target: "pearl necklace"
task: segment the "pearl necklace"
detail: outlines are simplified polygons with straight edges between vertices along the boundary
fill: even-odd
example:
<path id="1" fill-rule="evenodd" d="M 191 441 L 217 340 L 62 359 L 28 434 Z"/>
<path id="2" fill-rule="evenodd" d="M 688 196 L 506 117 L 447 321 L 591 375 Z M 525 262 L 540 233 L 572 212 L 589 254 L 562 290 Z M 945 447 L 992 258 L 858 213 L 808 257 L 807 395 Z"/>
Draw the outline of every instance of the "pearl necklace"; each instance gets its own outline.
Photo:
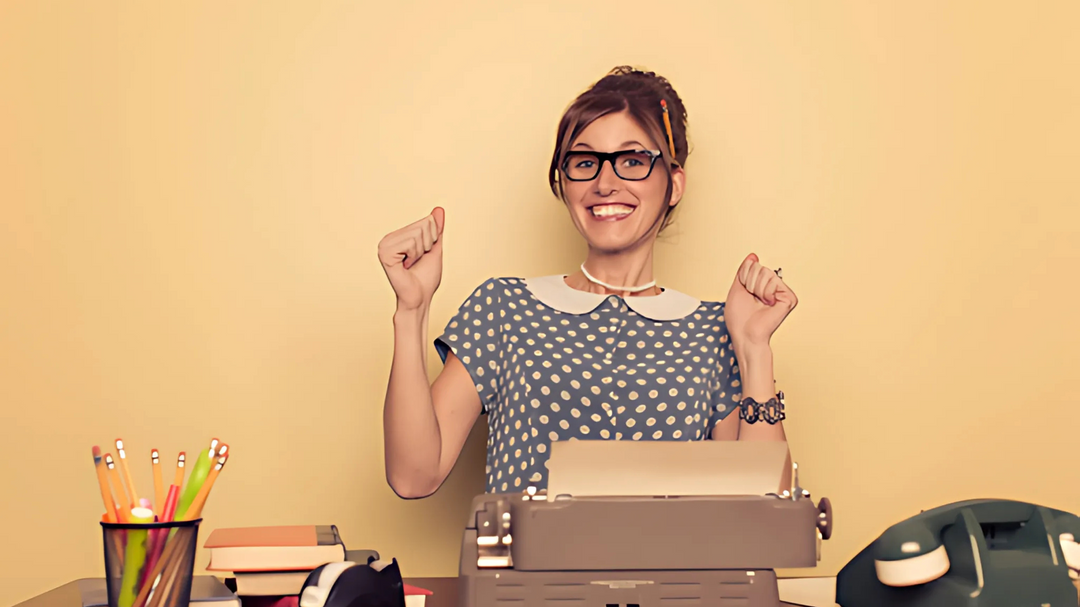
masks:
<path id="1" fill-rule="evenodd" d="M 587 279 L 596 284 L 613 291 L 626 292 L 639 292 L 653 287 L 656 283 L 654 280 L 644 285 L 634 287 L 614 286 L 594 278 L 586 269 L 583 262 L 580 268 Z"/>

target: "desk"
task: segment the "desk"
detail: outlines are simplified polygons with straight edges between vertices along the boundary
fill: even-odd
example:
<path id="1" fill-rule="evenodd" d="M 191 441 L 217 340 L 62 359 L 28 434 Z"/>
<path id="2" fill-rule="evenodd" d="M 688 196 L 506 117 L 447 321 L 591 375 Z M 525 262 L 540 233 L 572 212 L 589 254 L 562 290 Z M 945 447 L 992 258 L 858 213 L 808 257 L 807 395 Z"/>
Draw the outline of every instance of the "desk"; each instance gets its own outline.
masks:
<path id="1" fill-rule="evenodd" d="M 426 607 L 457 607 L 457 593 L 458 581 L 456 577 L 449 578 L 405 578 L 404 582 L 423 588 L 429 589 L 434 593 L 426 602 Z M 81 600 L 76 580 L 18 604 L 13 607 L 81 607 Z M 830 578 L 810 578 L 809 581 L 815 586 L 827 585 Z M 786 603 L 782 602 L 780 607 L 800 607 L 795 603 Z M 780 593 L 785 594 L 783 586 L 794 580 L 785 581 L 781 580 L 782 589 Z"/>
<path id="2" fill-rule="evenodd" d="M 403 578 L 406 583 L 431 590 L 434 594 L 426 600 L 426 607 L 457 607 L 457 578 Z M 72 581 L 47 592 L 15 605 L 14 607 L 81 607 L 82 604 L 77 581 Z"/>

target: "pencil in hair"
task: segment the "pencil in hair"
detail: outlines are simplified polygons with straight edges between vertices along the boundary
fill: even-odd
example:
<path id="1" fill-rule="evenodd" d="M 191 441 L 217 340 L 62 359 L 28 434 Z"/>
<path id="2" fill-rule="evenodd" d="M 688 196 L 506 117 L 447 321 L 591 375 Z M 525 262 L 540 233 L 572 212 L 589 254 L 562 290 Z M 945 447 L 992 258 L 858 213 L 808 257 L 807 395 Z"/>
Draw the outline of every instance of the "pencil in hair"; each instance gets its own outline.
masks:
<path id="1" fill-rule="evenodd" d="M 663 118 L 668 139 L 669 145 L 669 150 L 674 162 L 676 153 L 673 138 L 673 133 L 670 120 L 668 108 L 665 100 L 661 100 L 661 104 L 663 111 Z"/>
<path id="2" fill-rule="evenodd" d="M 228 459 L 228 455 L 224 455 L 218 459 L 218 461 L 211 471 L 185 514 L 184 520 L 193 520 L 199 518 L 211 490 L 217 477 Z M 223 445 L 221 451 L 223 454 L 228 449 L 227 445 Z"/>
<path id="3" fill-rule="evenodd" d="M 181 451 L 178 456 L 175 478 L 173 484 L 182 489 L 184 480 L 184 472 L 186 455 L 185 452 Z"/>
<path id="4" fill-rule="evenodd" d="M 120 467 L 127 486 L 130 508 L 134 508 L 139 506 L 139 500 L 134 483 L 127 465 L 126 457 L 126 453 L 124 449 L 123 440 L 118 438 L 115 442 L 120 462 Z"/>
<path id="5" fill-rule="evenodd" d="M 152 448 L 151 457 L 152 461 L 153 479 L 155 492 L 154 505 L 153 503 L 155 513 L 160 516 L 166 495 L 165 488 L 163 482 L 159 450 Z"/>
<path id="6" fill-rule="evenodd" d="M 114 461 L 110 453 L 106 453 L 104 457 L 108 473 L 109 478 L 114 490 L 121 501 L 124 496 L 124 490 L 122 482 Z M 115 509 L 117 514 L 118 522 L 124 523 L 128 522 L 130 509 L 122 504 L 118 503 Z"/>
<path id="7" fill-rule="evenodd" d="M 95 445 L 92 449 L 93 458 L 101 494 L 106 511 L 107 522 L 112 523 L 118 522 L 114 501 L 112 496 L 107 477 L 107 470 L 102 458 L 100 448 Z"/>

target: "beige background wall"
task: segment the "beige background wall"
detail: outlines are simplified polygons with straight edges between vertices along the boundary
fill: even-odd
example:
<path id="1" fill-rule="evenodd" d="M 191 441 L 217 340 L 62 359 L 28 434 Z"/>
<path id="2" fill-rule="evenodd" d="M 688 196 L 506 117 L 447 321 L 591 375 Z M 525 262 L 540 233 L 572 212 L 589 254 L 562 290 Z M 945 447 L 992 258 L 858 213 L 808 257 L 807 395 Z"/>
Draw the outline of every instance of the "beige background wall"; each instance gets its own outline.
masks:
<path id="1" fill-rule="evenodd" d="M 564 212 L 546 190 L 544 174 L 559 114 L 572 97 L 617 63 L 648 66 L 670 77 L 689 106 L 693 144 L 689 192 L 678 222 L 658 250 L 657 273 L 664 284 L 706 298 L 723 298 L 741 256 L 753 250 L 783 271 L 803 302 L 775 338 L 777 372 L 790 404 L 789 435 L 805 486 L 836 504 L 836 532 L 816 573 L 831 574 L 891 523 L 943 502 L 981 496 L 1018 498 L 1079 512 L 1076 385 L 1080 174 L 1080 50 L 1077 3 L 768 1 L 767 2 L 262 2 L 108 3 L 11 1 L 0 3 L 0 446 L 0 462 L 0 604 L 11 604 L 75 578 L 101 574 L 98 495 L 89 450 L 123 436 L 136 458 L 138 487 L 150 488 L 148 449 L 198 451 L 212 435 L 231 443 L 234 456 L 211 497 L 204 530 L 235 525 L 334 523 L 352 548 L 375 548 L 400 560 L 408 576 L 453 575 L 467 501 L 482 488 L 482 427 L 442 492 L 424 501 L 398 501 L 382 478 L 381 400 L 389 365 L 393 298 L 374 257 L 379 236 L 442 205 L 448 210 L 446 274 L 432 311 L 433 333 L 486 276 L 552 273 L 576 268 L 583 251 Z"/>

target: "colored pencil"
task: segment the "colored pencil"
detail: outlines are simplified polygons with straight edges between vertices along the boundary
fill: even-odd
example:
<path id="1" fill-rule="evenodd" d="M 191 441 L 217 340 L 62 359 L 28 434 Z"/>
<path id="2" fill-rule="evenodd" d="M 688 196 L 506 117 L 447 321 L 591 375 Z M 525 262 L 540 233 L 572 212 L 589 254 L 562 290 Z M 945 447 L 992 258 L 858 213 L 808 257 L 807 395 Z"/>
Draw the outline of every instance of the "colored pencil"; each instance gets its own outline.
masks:
<path id="1" fill-rule="evenodd" d="M 219 441 L 215 438 L 208 449 L 204 449 L 200 454 L 190 472 L 187 485 L 183 490 L 177 508 L 177 517 L 182 520 L 195 497 L 204 483 L 216 457 L 216 449 Z"/>
<path id="2" fill-rule="evenodd" d="M 163 552 L 170 533 L 167 529 L 156 529 L 151 532 L 152 547 L 149 553 L 146 566 L 144 568 L 144 576 L 140 583 L 145 584 L 148 578 L 149 572 L 153 570 L 161 556 Z M 159 522 L 165 523 L 172 522 L 173 514 L 175 510 L 176 501 L 178 494 L 178 488 L 174 485 L 170 485 L 170 488 L 162 507 L 162 514 L 159 518 Z"/>
<path id="3" fill-rule="evenodd" d="M 109 485 L 107 477 L 107 470 L 102 458 L 100 448 L 95 445 L 92 449 L 95 467 L 102 498 L 106 511 L 106 520 L 110 523 L 115 523 L 118 521 L 113 498 Z"/>
<path id="4" fill-rule="evenodd" d="M 175 514 L 175 510 L 179 495 L 179 487 L 171 484 L 164 504 L 161 518 L 161 522 L 173 522 Z"/>
<path id="5" fill-rule="evenodd" d="M 671 124 L 667 105 L 665 100 L 661 100 L 663 119 L 669 144 L 669 150 L 674 162 L 676 152 L 674 144 Z"/>
<path id="6" fill-rule="evenodd" d="M 139 575 L 146 558 L 148 531 L 144 529 L 129 529 L 126 533 L 126 542 L 124 564 L 118 601 L 120 607 L 132 607 L 137 596 Z M 133 523 L 144 524 L 153 522 L 153 512 L 147 508 L 137 507 L 132 509 L 131 518 Z"/>
<path id="7" fill-rule="evenodd" d="M 105 460 L 111 483 L 115 492 L 122 503 L 124 496 L 124 490 L 122 482 L 114 461 L 110 453 L 105 453 Z M 117 502 L 116 509 L 118 522 L 123 523 L 129 521 L 130 508 Z"/>
<path id="8" fill-rule="evenodd" d="M 160 517 L 166 495 L 166 491 L 163 482 L 159 451 L 153 448 L 151 453 L 153 477 L 155 493 L 154 504 L 153 504 L 155 513 Z"/>
<path id="9" fill-rule="evenodd" d="M 177 465 L 174 482 L 175 485 L 181 488 L 183 487 L 184 477 L 184 473 L 186 454 L 182 450 L 178 456 Z"/>
<path id="10" fill-rule="evenodd" d="M 199 492 L 186 512 L 184 520 L 194 520 L 200 517 L 203 508 L 216 479 L 228 459 L 227 455 L 219 458 L 218 462 L 208 475 Z M 223 447 L 223 451 L 228 449 Z"/>
<path id="11" fill-rule="evenodd" d="M 120 462 L 120 466 L 128 491 L 130 508 L 136 508 L 139 504 L 139 498 L 129 469 L 127 465 L 126 454 L 123 443 L 123 440 L 118 438 L 115 442 Z"/>

